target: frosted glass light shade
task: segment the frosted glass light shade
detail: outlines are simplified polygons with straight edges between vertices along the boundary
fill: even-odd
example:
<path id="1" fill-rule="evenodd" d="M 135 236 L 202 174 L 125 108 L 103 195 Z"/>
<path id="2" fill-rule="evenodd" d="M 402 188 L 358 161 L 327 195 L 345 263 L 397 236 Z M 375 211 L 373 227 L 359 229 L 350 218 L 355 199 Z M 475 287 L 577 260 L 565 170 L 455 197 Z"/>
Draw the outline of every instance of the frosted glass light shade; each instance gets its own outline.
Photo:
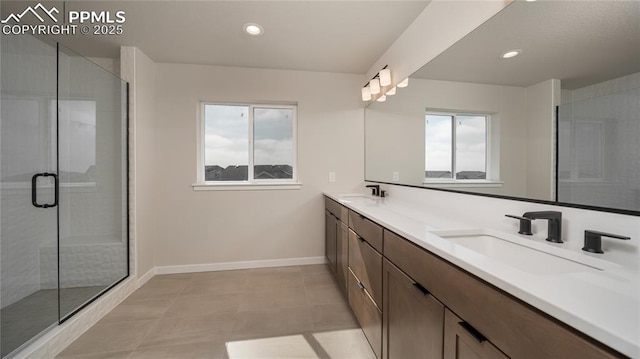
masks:
<path id="1" fill-rule="evenodd" d="M 372 95 L 369 87 L 368 86 L 362 88 L 362 101 L 369 101 L 372 99 Z"/>
<path id="2" fill-rule="evenodd" d="M 378 78 L 373 78 L 369 83 L 370 91 L 372 95 L 375 95 L 380 93 L 380 83 Z"/>
<path id="3" fill-rule="evenodd" d="M 375 101 L 380 102 L 385 102 L 386 100 L 386 96 L 384 95 L 381 96 Z"/>
<path id="4" fill-rule="evenodd" d="M 405 78 L 404 80 L 397 84 L 397 87 L 402 88 L 407 87 L 408 85 L 408 78 Z"/>
<path id="5" fill-rule="evenodd" d="M 380 85 L 383 86 L 387 86 L 391 85 L 391 73 L 390 69 L 386 68 L 388 69 L 384 69 L 379 72 Z"/>
<path id="6" fill-rule="evenodd" d="M 387 97 L 388 96 L 391 96 L 396 94 L 396 88 L 395 86 L 393 87 L 386 92 Z"/>

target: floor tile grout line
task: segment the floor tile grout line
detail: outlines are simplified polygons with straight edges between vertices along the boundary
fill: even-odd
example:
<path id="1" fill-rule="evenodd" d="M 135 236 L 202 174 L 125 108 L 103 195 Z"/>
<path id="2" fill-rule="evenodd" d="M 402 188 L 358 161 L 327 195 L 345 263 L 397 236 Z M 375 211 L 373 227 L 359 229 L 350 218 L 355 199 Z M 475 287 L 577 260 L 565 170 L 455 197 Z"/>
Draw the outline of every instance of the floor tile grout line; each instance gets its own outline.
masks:
<path id="1" fill-rule="evenodd" d="M 150 334 L 166 315 L 167 312 L 175 303 L 180 296 L 183 291 L 187 288 L 188 283 L 182 288 L 182 289 L 173 299 L 171 302 L 164 311 L 162 315 L 163 316 L 160 316 L 147 332 L 140 340 L 135 346 L 131 353 L 133 353 L 140 345 Z M 189 276 L 189 280 L 187 282 L 191 282 L 193 276 Z M 133 354 L 131 354 L 127 357 L 129 357 Z"/>
<path id="2" fill-rule="evenodd" d="M 309 279 L 315 276 L 321 277 L 325 275 L 332 278 L 331 283 L 339 294 L 342 294 L 335 278 L 331 273 L 326 266 L 317 270 L 313 269 L 306 273 L 301 266 L 295 266 L 296 270 L 292 272 L 298 273 L 300 279 L 302 283 L 302 288 L 304 291 L 304 302 L 300 301 L 300 304 L 289 305 L 276 309 L 281 310 L 286 310 L 293 307 L 300 308 L 307 314 L 307 318 L 310 322 L 308 327 L 311 328 L 311 332 L 307 329 L 299 333 L 314 333 L 324 330 L 315 323 L 312 310 L 316 306 L 325 304 L 313 304 L 309 295 L 314 294 L 310 290 L 310 283 L 305 278 Z M 193 294 L 185 294 L 190 284 L 197 280 L 196 275 L 184 276 L 184 286 L 174 295 L 169 298 L 170 302 L 162 312 L 160 316 L 156 318 L 148 318 L 139 320 L 154 320 L 148 330 L 135 345 L 132 349 L 112 350 L 107 352 L 129 351 L 126 358 L 131 358 L 134 352 L 138 350 L 143 350 L 166 347 L 171 347 L 175 345 L 185 345 L 188 343 L 162 345 L 140 348 L 141 345 L 160 324 L 164 319 L 168 318 L 167 314 L 172 306 L 181 298 L 185 298 Z M 223 344 L 233 339 L 236 329 L 232 328 L 229 333 L 220 333 L 219 337 L 215 341 L 213 336 L 204 336 L 209 339 L 198 340 L 197 343 L 214 343 L 218 340 L 221 340 Z M 253 291 L 246 285 L 253 270 L 248 270 L 246 275 L 241 276 L 243 282 L 241 286 L 241 293 L 236 295 L 250 295 Z M 231 319 L 233 328 L 236 325 L 240 311 L 240 307 L 235 305 L 234 309 L 227 312 L 235 316 Z M 279 278 L 282 273 L 292 273 L 287 271 L 280 272 L 274 271 L 266 277 Z M 276 288 L 273 290 L 296 290 L 292 287 L 290 288 Z M 340 295 L 340 302 L 346 301 L 343 295 Z M 261 309 L 260 311 L 269 311 L 269 309 Z M 176 318 L 183 318 L 179 315 L 176 315 Z M 207 330 L 202 330 L 202 332 L 207 332 Z M 113 324 L 118 322 L 109 322 Z M 218 293 L 221 294 L 228 294 L 226 293 Z M 318 284 L 324 284 L 320 282 Z M 195 295 L 201 295 L 199 293 Z M 143 301 L 144 299 L 139 300 Z"/>

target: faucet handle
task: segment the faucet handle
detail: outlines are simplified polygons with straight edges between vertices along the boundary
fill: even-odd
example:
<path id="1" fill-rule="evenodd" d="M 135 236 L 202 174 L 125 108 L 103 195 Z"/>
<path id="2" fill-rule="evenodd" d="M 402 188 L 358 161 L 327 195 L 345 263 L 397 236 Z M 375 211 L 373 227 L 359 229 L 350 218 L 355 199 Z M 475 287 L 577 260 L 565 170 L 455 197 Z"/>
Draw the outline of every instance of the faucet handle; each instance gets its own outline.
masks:
<path id="1" fill-rule="evenodd" d="M 504 216 L 507 217 L 517 219 L 520 221 L 520 228 L 518 233 L 520 234 L 527 235 L 532 235 L 531 226 L 531 221 L 535 220 L 535 219 L 519 216 L 507 214 Z"/>
<path id="2" fill-rule="evenodd" d="M 585 230 L 584 239 L 584 247 L 581 249 L 592 253 L 604 253 L 601 247 L 602 237 L 607 237 L 624 240 L 630 240 L 631 237 L 614 234 L 597 231 L 589 230 Z"/>

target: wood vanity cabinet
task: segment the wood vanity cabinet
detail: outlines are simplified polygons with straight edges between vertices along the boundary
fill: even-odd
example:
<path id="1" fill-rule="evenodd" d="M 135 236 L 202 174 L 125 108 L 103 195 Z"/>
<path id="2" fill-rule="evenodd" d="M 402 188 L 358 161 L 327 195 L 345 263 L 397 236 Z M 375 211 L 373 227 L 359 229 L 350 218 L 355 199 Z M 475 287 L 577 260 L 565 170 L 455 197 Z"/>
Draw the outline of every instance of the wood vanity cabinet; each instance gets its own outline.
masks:
<path id="1" fill-rule="evenodd" d="M 349 229 L 349 267 L 356 277 L 357 277 L 373 299 L 378 307 L 382 308 L 382 255 L 377 251 L 361 237 L 353 231 Z"/>
<path id="2" fill-rule="evenodd" d="M 330 268 L 336 277 L 339 286 L 345 295 L 347 294 L 348 270 L 348 209 L 337 202 L 325 197 L 325 247 L 326 255 Z"/>
<path id="3" fill-rule="evenodd" d="M 380 359 L 382 350 L 382 265 L 383 257 L 381 252 L 383 247 L 383 230 L 381 226 L 355 212 L 350 210 L 348 215 L 349 219 L 349 230 L 348 263 L 350 275 L 349 290 L 349 303 L 374 353 Z"/>
<path id="4" fill-rule="evenodd" d="M 460 318 L 469 333 L 475 333 L 477 338 L 482 338 L 508 357 L 521 359 L 560 358 L 620 358 L 619 354 L 557 320 L 422 248 L 395 234 L 385 231 L 384 246 L 384 254 L 387 259 L 413 279 L 429 290 L 430 293 Z M 459 328 L 451 324 L 446 334 L 445 343 L 451 343 L 451 335 L 456 336 L 456 343 L 463 344 L 465 349 L 477 348 Z M 492 358 L 495 352 L 488 349 L 484 351 L 478 350 L 479 358 Z M 459 354 L 450 357 L 451 350 L 445 345 L 446 358 L 462 358 Z M 462 347 L 458 344 L 457 353 Z"/>
<path id="5" fill-rule="evenodd" d="M 337 253 L 337 219 L 327 210 L 325 210 L 325 254 L 328 261 L 328 264 L 332 272 L 336 273 Z"/>
<path id="6" fill-rule="evenodd" d="M 338 274 L 338 280 L 345 281 L 350 305 L 365 335 L 378 359 L 440 358 L 449 359 L 490 359 L 513 358 L 524 359 L 569 358 L 592 359 L 625 357 L 611 349 L 500 289 L 355 212 L 326 197 L 327 241 L 327 256 L 337 274 L 343 265 L 345 278 Z"/>
<path id="7" fill-rule="evenodd" d="M 349 210 L 348 215 L 348 220 L 349 226 L 359 237 L 364 239 L 368 243 L 377 251 L 381 253 L 383 250 L 383 228 L 379 225 L 356 212 Z"/>
<path id="8" fill-rule="evenodd" d="M 444 329 L 444 359 L 508 359 L 508 357 L 487 340 L 482 335 L 478 333 L 464 321 L 459 318 L 449 310 L 445 308 Z"/>
<path id="9" fill-rule="evenodd" d="M 362 329 L 364 334 L 377 358 L 381 359 L 382 341 L 382 312 L 358 277 L 349 269 L 348 299 L 350 306 Z"/>
<path id="10" fill-rule="evenodd" d="M 385 258 L 383 266 L 384 293 L 383 298 L 383 359 L 423 358 L 436 359 L 443 357 L 443 331 L 445 307 L 422 286 L 409 277 Z"/>

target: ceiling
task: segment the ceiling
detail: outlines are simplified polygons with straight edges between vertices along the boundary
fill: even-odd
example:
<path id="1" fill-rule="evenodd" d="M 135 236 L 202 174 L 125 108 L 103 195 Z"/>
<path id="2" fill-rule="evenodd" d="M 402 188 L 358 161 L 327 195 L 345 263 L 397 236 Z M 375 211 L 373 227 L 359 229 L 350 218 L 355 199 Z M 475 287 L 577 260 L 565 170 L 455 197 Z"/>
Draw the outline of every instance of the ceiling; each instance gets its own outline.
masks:
<path id="1" fill-rule="evenodd" d="M 575 89 L 640 71 L 640 1 L 541 1 L 531 2 L 517 1 L 513 3 L 416 72 L 412 77 L 431 79 L 527 87 L 552 78 L 561 80 L 562 88 Z M 512 59 L 499 59 L 500 55 L 510 49 L 523 49 L 522 54 Z"/>
<path id="2" fill-rule="evenodd" d="M 119 45 L 135 45 L 156 62 L 181 63 L 363 74 L 367 72 L 374 63 L 427 5 L 428 1 L 264 1 L 66 1 L 64 14 L 70 10 L 125 11 L 124 34 L 108 36 L 86 35 L 58 36 L 57 40 L 81 54 L 90 57 L 119 57 Z M 258 23 L 266 30 L 262 36 L 252 37 L 242 31 L 245 23 Z M 24 8 L 26 2 L 14 2 L 2 1 L 4 14 L 13 8 Z"/>

